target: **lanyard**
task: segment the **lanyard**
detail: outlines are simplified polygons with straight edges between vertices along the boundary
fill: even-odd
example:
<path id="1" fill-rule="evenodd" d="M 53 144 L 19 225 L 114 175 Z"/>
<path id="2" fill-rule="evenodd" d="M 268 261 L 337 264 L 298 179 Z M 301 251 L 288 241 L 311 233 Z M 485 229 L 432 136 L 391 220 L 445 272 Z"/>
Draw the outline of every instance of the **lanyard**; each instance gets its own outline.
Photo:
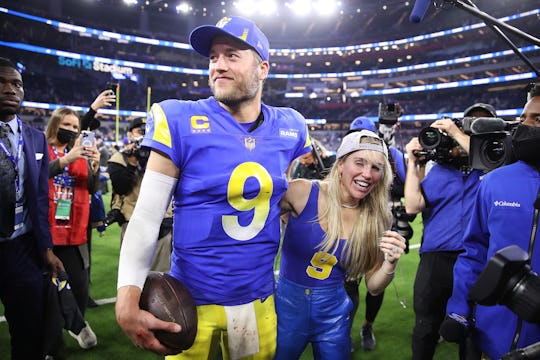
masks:
<path id="1" fill-rule="evenodd" d="M 63 180 L 64 186 L 69 186 L 69 174 L 68 165 L 66 164 L 63 171 Z M 59 159 L 60 159 L 59 154 L 55 146 L 53 145 L 51 145 L 51 147 L 56 158 Z M 64 150 L 64 156 L 68 153 L 67 146 Z"/>
<path id="2" fill-rule="evenodd" d="M 14 167 L 15 175 L 15 181 L 16 193 L 20 195 L 21 185 L 19 174 L 18 163 L 22 156 L 23 146 L 24 145 L 22 133 L 22 123 L 21 119 L 17 116 L 18 132 L 19 133 L 18 140 L 17 150 L 16 154 L 12 154 L 11 152 L 1 140 L 0 143 L 0 148 L 5 152 L 6 156 L 12 163 Z M 7 123 L 6 126 L 10 126 Z M 9 142 L 9 137 L 8 140 Z"/>

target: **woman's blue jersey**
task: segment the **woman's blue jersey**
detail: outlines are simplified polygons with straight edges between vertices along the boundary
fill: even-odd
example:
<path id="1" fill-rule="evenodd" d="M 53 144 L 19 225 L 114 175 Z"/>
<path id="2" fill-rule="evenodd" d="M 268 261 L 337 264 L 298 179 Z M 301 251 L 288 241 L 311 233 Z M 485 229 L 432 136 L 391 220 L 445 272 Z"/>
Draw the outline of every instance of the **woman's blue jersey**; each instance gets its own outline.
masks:
<path id="1" fill-rule="evenodd" d="M 338 248 L 334 254 L 329 254 L 321 251 L 320 246 L 326 234 L 318 222 L 318 203 L 319 187 L 317 182 L 313 182 L 309 198 L 304 210 L 297 217 L 289 216 L 282 246 L 280 261 L 280 275 L 299 285 L 310 287 L 319 287 L 344 283 L 346 273 L 342 266 L 343 259 L 341 259 L 344 242 L 341 241 Z"/>

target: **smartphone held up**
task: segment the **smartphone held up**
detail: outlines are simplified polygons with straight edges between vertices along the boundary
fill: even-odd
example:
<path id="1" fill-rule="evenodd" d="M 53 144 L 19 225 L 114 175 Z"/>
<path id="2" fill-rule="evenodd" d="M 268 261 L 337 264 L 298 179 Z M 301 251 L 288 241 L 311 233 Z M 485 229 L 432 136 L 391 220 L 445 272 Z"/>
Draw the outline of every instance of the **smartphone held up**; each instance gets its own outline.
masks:
<path id="1" fill-rule="evenodd" d="M 106 85 L 105 90 L 109 90 L 113 92 L 116 96 L 119 84 L 117 83 L 112 82 L 108 82 Z"/>

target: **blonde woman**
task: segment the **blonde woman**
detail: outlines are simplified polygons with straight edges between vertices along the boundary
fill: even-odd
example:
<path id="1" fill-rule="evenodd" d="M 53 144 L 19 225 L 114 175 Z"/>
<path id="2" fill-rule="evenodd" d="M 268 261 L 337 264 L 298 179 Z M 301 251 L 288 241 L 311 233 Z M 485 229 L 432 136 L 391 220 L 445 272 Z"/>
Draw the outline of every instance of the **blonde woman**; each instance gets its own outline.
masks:
<path id="1" fill-rule="evenodd" d="M 278 323 L 278 333 L 276 359 L 286 359 L 299 358 L 307 344 L 311 343 L 315 359 L 349 359 L 351 346 L 349 313 L 353 304 L 344 290 L 344 279 L 357 279 L 365 275 L 367 289 L 373 294 L 381 293 L 391 281 L 398 261 L 405 248 L 405 239 L 397 233 L 389 230 L 391 223 L 391 214 L 388 207 L 388 197 L 392 176 L 387 147 L 374 132 L 363 130 L 345 135 L 337 151 L 337 159 L 328 176 L 322 181 L 299 179 L 292 181 L 281 203 L 282 209 L 290 214 L 283 242 L 280 264 L 280 273 L 275 294 Z"/>

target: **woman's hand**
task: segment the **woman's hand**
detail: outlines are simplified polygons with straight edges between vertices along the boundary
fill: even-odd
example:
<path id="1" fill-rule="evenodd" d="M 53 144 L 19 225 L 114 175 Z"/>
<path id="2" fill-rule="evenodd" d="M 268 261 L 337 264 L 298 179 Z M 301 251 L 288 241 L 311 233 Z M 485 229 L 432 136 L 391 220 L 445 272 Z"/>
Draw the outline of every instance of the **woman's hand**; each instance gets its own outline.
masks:
<path id="1" fill-rule="evenodd" d="M 366 285 L 369 292 L 373 295 L 378 295 L 387 287 L 394 277 L 398 260 L 404 253 L 406 246 L 405 238 L 404 238 L 395 231 L 387 230 L 379 239 L 379 247 L 384 254 L 384 261 L 377 266 L 371 271 L 366 274 Z"/>
<path id="2" fill-rule="evenodd" d="M 62 159 L 66 162 L 63 165 L 61 162 L 61 166 L 65 166 L 77 160 L 82 158 L 86 159 L 90 162 L 93 172 L 96 173 L 99 171 L 99 164 L 101 155 L 95 143 L 92 147 L 86 146 L 82 146 L 80 143 L 83 135 L 79 135 L 79 137 L 75 140 L 74 145 Z"/>
<path id="3" fill-rule="evenodd" d="M 112 90 L 108 89 L 103 91 L 99 94 L 91 105 L 92 109 L 97 112 L 99 109 L 103 107 L 110 106 L 115 103 L 116 99 L 116 95 L 115 94 Z"/>
<path id="4" fill-rule="evenodd" d="M 92 147 L 84 147 L 84 149 L 86 156 L 90 162 L 92 169 L 94 173 L 97 173 L 99 170 L 100 157 L 101 155 L 95 143 L 94 143 Z"/>
<path id="5" fill-rule="evenodd" d="M 404 252 L 406 248 L 406 242 L 405 238 L 398 233 L 394 231 L 389 230 L 384 232 L 382 237 L 380 239 L 379 246 L 384 255 L 385 260 L 390 264 L 394 265 Z"/>
<path id="6" fill-rule="evenodd" d="M 79 135 L 77 139 L 75 141 L 73 146 L 66 155 L 62 158 L 66 162 L 62 165 L 65 166 L 72 163 L 81 158 L 86 158 L 86 153 L 84 148 L 80 143 L 82 136 L 83 135 Z"/>

